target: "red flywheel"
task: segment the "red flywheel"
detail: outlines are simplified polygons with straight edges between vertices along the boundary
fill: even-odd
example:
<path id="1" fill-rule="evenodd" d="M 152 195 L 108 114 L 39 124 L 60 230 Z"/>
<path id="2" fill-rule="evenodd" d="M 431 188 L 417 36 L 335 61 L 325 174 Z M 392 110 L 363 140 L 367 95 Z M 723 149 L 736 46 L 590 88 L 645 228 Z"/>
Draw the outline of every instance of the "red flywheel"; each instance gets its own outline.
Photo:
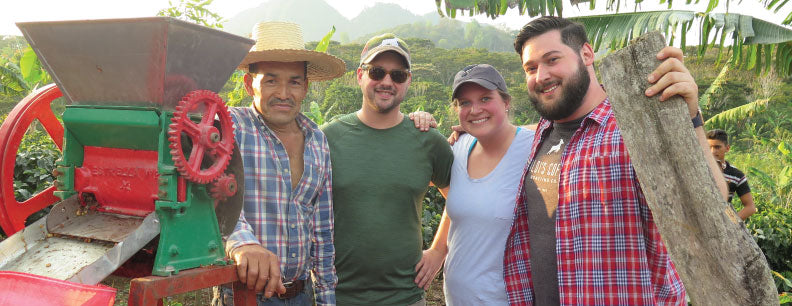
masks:
<path id="1" fill-rule="evenodd" d="M 179 173 L 192 182 L 203 184 L 209 183 L 222 175 L 230 160 L 234 145 L 233 123 L 223 100 L 214 92 L 207 90 L 197 90 L 187 94 L 176 107 L 168 132 L 172 158 Z M 200 123 L 191 120 L 189 114 L 202 111 Z M 191 147 L 186 147 L 184 140 L 188 140 Z M 216 119 L 220 126 L 215 126 Z"/>
<path id="2" fill-rule="evenodd" d="M 9 114 L 0 127 L 0 226 L 6 234 L 10 236 L 25 227 L 24 223 L 28 216 L 61 200 L 54 195 L 55 185 L 51 186 L 35 195 L 27 200 L 21 202 L 17 201 L 14 195 L 13 179 L 16 155 L 24 135 L 34 120 L 38 120 L 44 128 L 58 149 L 62 150 L 64 134 L 64 128 L 51 109 L 51 102 L 62 96 L 60 89 L 55 84 L 51 84 L 34 91 L 17 104 Z"/>

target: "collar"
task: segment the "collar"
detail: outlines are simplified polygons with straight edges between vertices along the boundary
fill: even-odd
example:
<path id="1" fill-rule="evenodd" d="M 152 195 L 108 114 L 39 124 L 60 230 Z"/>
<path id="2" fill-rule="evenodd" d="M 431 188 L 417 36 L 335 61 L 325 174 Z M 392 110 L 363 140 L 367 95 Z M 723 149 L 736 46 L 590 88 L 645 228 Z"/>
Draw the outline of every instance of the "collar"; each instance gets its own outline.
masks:
<path id="1" fill-rule="evenodd" d="M 301 112 L 299 112 L 295 120 L 296 120 L 297 124 L 304 136 L 306 137 L 319 129 L 318 125 L 305 115 Z M 247 108 L 249 112 L 255 116 L 256 122 L 266 128 L 267 131 L 274 135 L 274 133 L 269 127 L 261 114 L 251 105 L 251 106 Z"/>
<path id="2" fill-rule="evenodd" d="M 729 163 L 727 162 L 729 161 L 724 160 L 723 163 L 719 163 L 721 164 L 722 171 L 727 169 L 727 168 L 731 167 Z"/>
<path id="3" fill-rule="evenodd" d="M 611 105 L 607 96 L 603 101 L 596 106 L 581 122 L 579 128 L 585 126 L 587 122 L 592 122 L 592 124 L 603 125 L 613 116 Z M 545 131 L 552 126 L 552 121 L 542 118 L 539 123 L 537 129 L 537 134 L 544 136 Z"/>

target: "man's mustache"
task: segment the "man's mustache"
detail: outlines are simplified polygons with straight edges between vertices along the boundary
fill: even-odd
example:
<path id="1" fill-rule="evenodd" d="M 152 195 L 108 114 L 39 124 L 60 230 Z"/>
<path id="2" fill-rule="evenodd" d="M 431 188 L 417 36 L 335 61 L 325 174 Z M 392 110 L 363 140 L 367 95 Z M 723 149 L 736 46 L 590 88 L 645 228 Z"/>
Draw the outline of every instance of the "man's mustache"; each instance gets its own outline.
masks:
<path id="1" fill-rule="evenodd" d="M 296 104 L 293 99 L 284 99 L 272 98 L 268 101 L 268 105 L 281 104 L 287 104 L 291 106 L 295 106 Z"/>

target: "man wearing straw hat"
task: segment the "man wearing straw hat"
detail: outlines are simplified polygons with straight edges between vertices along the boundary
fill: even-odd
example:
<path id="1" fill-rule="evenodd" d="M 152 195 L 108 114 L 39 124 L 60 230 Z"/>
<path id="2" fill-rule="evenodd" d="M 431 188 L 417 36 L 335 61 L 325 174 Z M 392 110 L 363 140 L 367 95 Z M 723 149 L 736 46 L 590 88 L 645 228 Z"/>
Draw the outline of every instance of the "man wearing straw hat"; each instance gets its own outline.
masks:
<path id="1" fill-rule="evenodd" d="M 325 137 L 316 124 L 299 112 L 301 104 L 308 91 L 308 82 L 328 80 L 341 76 L 345 71 L 345 63 L 338 58 L 328 54 L 305 49 L 301 29 L 297 24 L 281 22 L 264 22 L 254 25 L 253 34 L 256 44 L 238 67 L 248 73 L 244 77 L 246 91 L 253 99 L 252 106 L 229 109 L 235 124 L 235 137 L 243 159 L 245 178 L 244 208 L 234 231 L 227 239 L 226 252 L 236 261 L 240 280 L 250 288 L 261 292 L 258 305 L 313 305 L 315 299 L 317 305 L 334 305 L 337 279 L 334 266 L 333 225 L 333 209 L 331 193 L 331 174 L 329 150 Z M 233 301 L 230 288 L 215 288 L 214 305 L 231 305 Z"/>
<path id="2" fill-rule="evenodd" d="M 400 107 L 411 81 L 409 50 L 405 42 L 391 34 L 383 34 L 369 40 L 363 50 L 359 67 L 356 72 L 357 81 L 364 96 L 360 111 L 342 116 L 323 127 L 330 145 L 333 169 L 333 201 L 335 205 L 335 232 L 336 264 L 339 280 L 336 294 L 339 305 L 425 305 L 424 290 L 415 285 L 415 267 L 422 255 L 421 223 L 422 201 L 430 181 L 440 188 L 448 185 L 453 157 L 450 147 L 443 136 L 433 129 L 428 132 L 422 132 L 415 128 L 408 117 L 400 112 Z"/>

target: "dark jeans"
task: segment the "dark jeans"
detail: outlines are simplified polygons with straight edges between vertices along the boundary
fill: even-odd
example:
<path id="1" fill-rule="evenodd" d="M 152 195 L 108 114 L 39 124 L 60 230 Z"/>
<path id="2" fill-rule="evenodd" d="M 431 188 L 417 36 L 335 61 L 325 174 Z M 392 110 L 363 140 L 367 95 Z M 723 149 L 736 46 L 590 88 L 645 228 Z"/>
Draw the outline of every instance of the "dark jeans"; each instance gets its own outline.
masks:
<path id="1" fill-rule="evenodd" d="M 262 293 L 257 294 L 258 301 L 257 306 L 311 306 L 315 305 L 314 293 L 312 283 L 310 277 L 306 282 L 303 291 L 296 296 L 290 299 L 284 300 L 278 298 L 277 295 L 268 299 L 264 297 Z M 213 287 L 214 296 L 212 302 L 212 306 L 233 306 L 233 291 L 230 287 L 220 286 Z"/>

